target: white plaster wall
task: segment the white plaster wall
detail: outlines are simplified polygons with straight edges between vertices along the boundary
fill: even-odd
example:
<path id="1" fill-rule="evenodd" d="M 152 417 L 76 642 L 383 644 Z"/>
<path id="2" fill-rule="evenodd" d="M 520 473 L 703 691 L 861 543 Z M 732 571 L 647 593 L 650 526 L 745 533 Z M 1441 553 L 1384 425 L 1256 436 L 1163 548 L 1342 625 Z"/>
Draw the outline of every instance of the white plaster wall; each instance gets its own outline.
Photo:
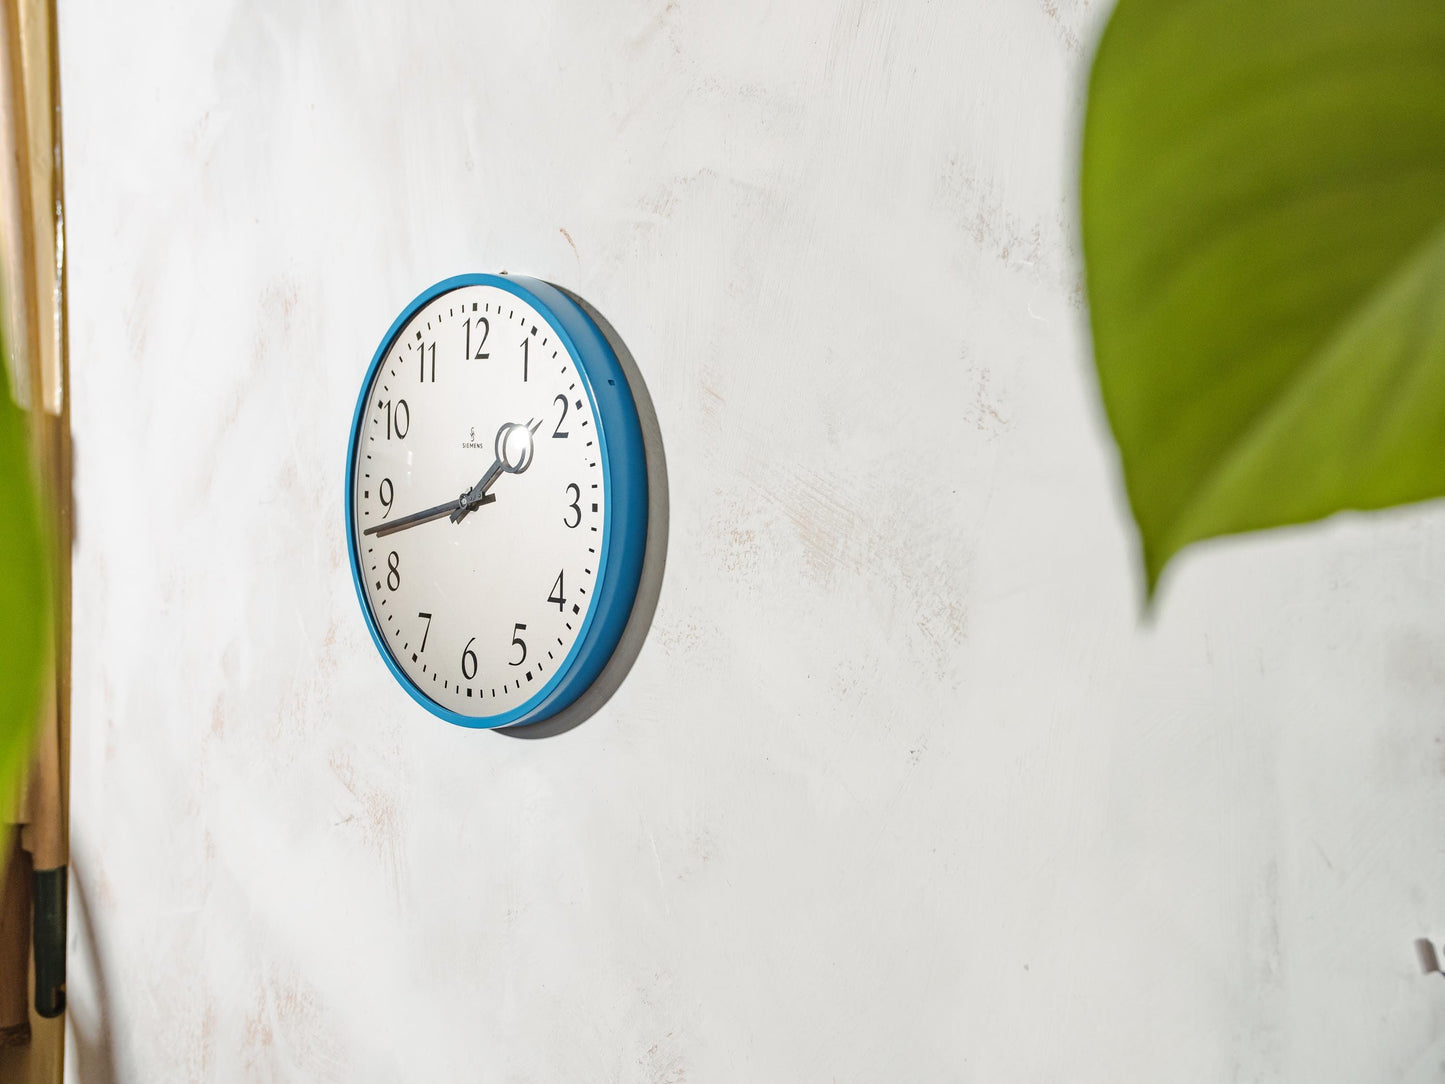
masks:
<path id="1" fill-rule="evenodd" d="M 1181 562 L 1153 621 L 1141 621 L 1134 545 L 1089 365 L 1072 195 L 1075 139 L 1088 49 L 1105 12 L 1083 0 L 720 2 L 101 3 L 61 0 L 77 490 L 71 1076 L 82 1081 L 1428 1081 L 1445 1072 L 1445 983 L 1420 976 L 1410 942 L 1445 928 L 1445 513 L 1433 507 L 1204 549 Z M 591 299 L 626 337 L 651 387 L 667 443 L 673 509 L 667 575 L 650 640 L 616 699 L 576 732 L 539 743 L 453 729 L 420 712 L 388 676 L 365 632 L 346 565 L 341 494 L 347 429 L 364 365 L 393 315 L 426 284 L 457 271 L 504 269 L 555 279 Z"/>

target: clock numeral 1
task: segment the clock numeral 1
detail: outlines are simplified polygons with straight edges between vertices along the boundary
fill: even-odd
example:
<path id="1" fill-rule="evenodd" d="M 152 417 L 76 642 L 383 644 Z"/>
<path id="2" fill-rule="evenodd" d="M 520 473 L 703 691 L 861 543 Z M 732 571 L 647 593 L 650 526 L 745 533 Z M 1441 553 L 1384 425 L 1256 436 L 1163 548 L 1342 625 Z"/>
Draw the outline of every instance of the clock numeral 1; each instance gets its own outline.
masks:
<path id="1" fill-rule="evenodd" d="M 424 345 L 419 353 L 419 361 L 420 365 L 419 378 L 421 382 L 426 382 L 426 357 L 427 347 Z M 431 381 L 435 383 L 435 367 L 436 345 L 434 342 L 430 344 L 431 360 Z"/>
<path id="2" fill-rule="evenodd" d="M 394 408 L 391 400 L 387 400 L 382 403 L 387 412 L 387 439 L 391 440 L 394 431 L 397 439 L 404 439 L 409 429 L 409 408 L 405 399 L 397 400 Z"/>
<path id="3" fill-rule="evenodd" d="M 563 571 L 559 571 L 559 574 L 551 590 L 547 599 L 548 603 L 556 604 L 559 610 L 562 611 L 565 605 Z"/>
<path id="4" fill-rule="evenodd" d="M 433 615 L 430 613 L 419 612 L 417 617 L 426 619 L 426 626 L 419 652 L 424 652 L 425 650 L 430 625 Z"/>
<path id="5" fill-rule="evenodd" d="M 477 658 L 470 645 L 475 641 L 475 636 L 467 642 L 462 654 L 462 672 L 465 679 L 470 681 L 476 676 L 478 668 Z"/>
<path id="6" fill-rule="evenodd" d="M 391 551 L 387 559 L 388 571 L 386 579 L 386 583 L 389 590 L 394 592 L 399 588 L 401 581 L 399 569 L 399 554 L 395 551 Z"/>
<path id="7" fill-rule="evenodd" d="M 529 338 L 524 338 L 521 344 L 523 355 L 523 379 L 526 383 L 528 379 L 528 360 Z"/>
<path id="8" fill-rule="evenodd" d="M 512 644 L 521 648 L 521 657 L 514 661 L 509 661 L 509 665 L 514 666 L 520 666 L 525 662 L 527 655 L 527 648 L 525 643 L 516 633 L 526 630 L 527 626 L 521 623 L 514 624 L 514 635 L 512 639 Z"/>
<path id="9" fill-rule="evenodd" d="M 467 360 L 485 360 L 489 358 L 489 353 L 482 350 L 489 333 L 489 322 L 486 317 L 478 316 L 476 320 L 476 326 L 480 335 L 477 351 L 473 356 L 470 343 L 472 331 L 472 320 L 470 316 L 464 323 L 466 332 L 465 355 Z"/>
<path id="10" fill-rule="evenodd" d="M 568 507 L 577 514 L 575 521 L 569 521 L 564 515 L 564 525 L 573 530 L 580 525 L 582 514 L 580 507 L 580 487 L 574 483 L 568 483 L 567 490 L 572 497 Z"/>

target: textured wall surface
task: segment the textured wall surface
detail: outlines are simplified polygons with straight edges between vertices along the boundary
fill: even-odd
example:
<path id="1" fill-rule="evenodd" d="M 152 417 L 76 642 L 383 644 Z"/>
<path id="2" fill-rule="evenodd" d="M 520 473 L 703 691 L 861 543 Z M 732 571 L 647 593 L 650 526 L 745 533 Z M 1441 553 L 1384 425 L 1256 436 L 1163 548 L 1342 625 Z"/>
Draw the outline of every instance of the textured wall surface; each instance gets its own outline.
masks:
<path id="1" fill-rule="evenodd" d="M 1420 976 L 1410 942 L 1445 927 L 1445 511 L 1428 508 L 1205 548 L 1181 561 L 1152 620 L 1142 620 L 1134 544 L 1089 365 L 1071 178 L 1088 50 L 1105 12 L 1085 2 L 541 2 L 100 4 L 61 2 L 77 498 L 71 1076 L 84 1081 L 814 1081 L 1437 1080 L 1445 1068 L 1445 983 Z M 391 318 L 424 286 L 455 271 L 503 269 L 549 278 L 581 292 L 623 333 L 648 380 L 668 447 L 672 512 L 668 571 L 651 635 L 627 683 L 601 713 L 570 734 L 536 743 L 454 729 L 421 712 L 391 679 L 367 636 L 346 565 L 342 496 L 347 429 L 365 365 Z"/>

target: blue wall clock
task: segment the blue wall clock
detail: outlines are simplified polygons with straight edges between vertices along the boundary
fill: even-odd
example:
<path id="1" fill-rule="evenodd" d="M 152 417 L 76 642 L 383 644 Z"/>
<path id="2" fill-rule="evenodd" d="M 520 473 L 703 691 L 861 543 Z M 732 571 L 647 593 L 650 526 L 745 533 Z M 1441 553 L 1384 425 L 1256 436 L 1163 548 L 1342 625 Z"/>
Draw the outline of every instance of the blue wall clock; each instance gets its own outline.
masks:
<path id="1" fill-rule="evenodd" d="M 347 537 L 357 596 L 374 641 L 393 676 L 419 705 L 450 723 L 475 728 L 520 727 L 557 716 L 592 688 L 617 649 L 638 594 L 648 536 L 648 475 L 637 403 L 615 349 L 592 316 L 568 294 L 542 281 L 512 276 L 467 274 L 440 281 L 413 300 L 389 327 L 367 370 L 352 423 L 347 466 Z"/>

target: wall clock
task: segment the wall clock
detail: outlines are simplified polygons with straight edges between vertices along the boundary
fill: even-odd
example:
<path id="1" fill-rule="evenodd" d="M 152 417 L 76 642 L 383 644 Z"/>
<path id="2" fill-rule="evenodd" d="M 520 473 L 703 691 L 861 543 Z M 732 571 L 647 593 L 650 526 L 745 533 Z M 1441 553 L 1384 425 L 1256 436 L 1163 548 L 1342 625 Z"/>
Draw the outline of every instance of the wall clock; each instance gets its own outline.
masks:
<path id="1" fill-rule="evenodd" d="M 474 728 L 521 727 L 557 716 L 590 690 L 617 649 L 638 594 L 648 536 L 648 475 L 637 403 L 616 351 L 588 310 L 551 284 L 523 277 L 469 273 L 444 280 L 424 291 L 394 320 L 369 364 L 352 422 L 347 469 L 347 537 L 357 595 L 373 639 L 393 676 L 419 705 L 448 722 Z"/>

